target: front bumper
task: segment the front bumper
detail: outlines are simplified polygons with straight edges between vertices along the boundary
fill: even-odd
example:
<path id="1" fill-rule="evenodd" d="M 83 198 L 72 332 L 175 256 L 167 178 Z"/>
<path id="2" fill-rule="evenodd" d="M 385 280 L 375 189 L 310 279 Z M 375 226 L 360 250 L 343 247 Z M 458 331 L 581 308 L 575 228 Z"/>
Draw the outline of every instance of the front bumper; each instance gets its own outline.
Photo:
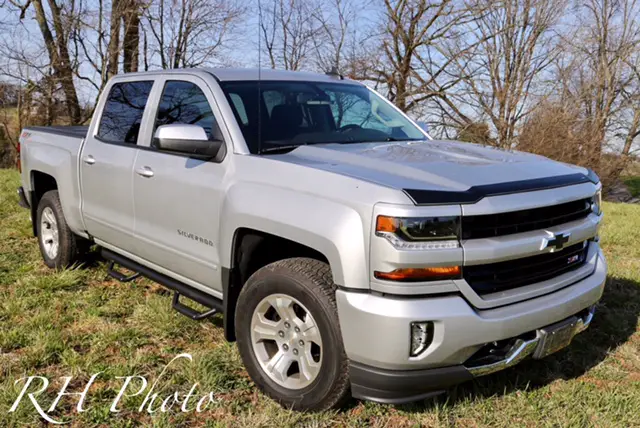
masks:
<path id="1" fill-rule="evenodd" d="M 508 350 L 500 360 L 492 363 L 472 366 L 465 364 L 445 367 L 420 370 L 389 370 L 381 369 L 354 362 L 350 362 L 350 374 L 352 386 L 352 395 L 357 398 L 389 404 L 397 404 L 420 400 L 442 393 L 446 388 L 472 379 L 476 377 L 490 374 L 514 366 L 526 358 L 532 356 L 536 358 L 536 351 L 542 338 L 538 333 L 527 338 L 514 338 Z M 576 324 L 575 334 L 582 332 L 590 325 L 595 309 L 593 306 L 583 312 L 582 317 L 571 317 L 570 320 L 575 320 Z"/>
<path id="2" fill-rule="evenodd" d="M 517 303 L 492 309 L 480 310 L 473 307 L 460 295 L 420 298 L 401 298 L 337 290 L 336 299 L 345 348 L 352 365 L 351 375 L 353 396 L 384 402 L 398 402 L 419 399 L 434 391 L 495 370 L 487 370 L 483 373 L 477 368 L 469 369 L 463 365 L 486 344 L 522 336 L 580 313 L 595 304 L 601 298 L 606 277 L 606 262 L 602 253 L 598 250 L 596 265 L 591 275 L 575 283 L 549 294 Z M 417 321 L 433 321 L 434 335 L 432 344 L 419 356 L 410 358 L 410 323 Z M 395 394 L 380 388 L 383 384 L 402 385 Z M 525 356 L 521 353 L 514 360 L 519 361 Z M 533 350 L 532 344 L 527 350 Z"/>

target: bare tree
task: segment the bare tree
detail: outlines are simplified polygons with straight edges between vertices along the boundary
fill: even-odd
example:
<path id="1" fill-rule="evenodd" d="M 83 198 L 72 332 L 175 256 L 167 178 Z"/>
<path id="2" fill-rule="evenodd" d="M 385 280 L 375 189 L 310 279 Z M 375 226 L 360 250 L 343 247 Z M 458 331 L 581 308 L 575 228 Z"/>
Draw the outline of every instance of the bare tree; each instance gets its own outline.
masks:
<path id="1" fill-rule="evenodd" d="M 16 128 L 21 125 L 22 114 L 22 101 L 23 97 L 22 90 L 20 86 L 7 83 L 0 83 L 0 167 L 5 167 L 14 164 L 16 154 L 17 154 Z"/>
<path id="2" fill-rule="evenodd" d="M 515 143 L 518 129 L 524 119 L 549 91 L 549 87 L 544 87 L 546 72 L 560 52 L 553 30 L 566 6 L 564 0 L 506 0 L 498 2 L 491 0 L 479 0 L 475 5 L 483 10 L 482 15 L 465 26 L 466 42 L 461 48 L 453 44 L 448 57 L 456 59 L 451 66 L 462 81 L 448 97 L 466 112 L 472 111 L 474 117 L 488 121 L 495 135 L 495 144 L 501 147 L 510 147 Z"/>
<path id="3" fill-rule="evenodd" d="M 348 47 L 349 40 L 349 36 L 355 34 L 356 31 L 357 7 L 363 7 L 362 3 L 355 4 L 353 0 L 332 0 L 323 7 L 319 7 L 314 10 L 312 14 L 313 19 L 317 22 L 318 29 L 317 36 L 313 38 L 313 42 L 317 66 L 323 71 L 328 72 L 334 70 L 342 70 L 347 55 L 345 51 Z M 355 39 L 350 41 L 355 44 Z"/>
<path id="4" fill-rule="evenodd" d="M 321 26 L 313 15 L 319 16 L 314 5 L 308 0 L 270 0 L 261 3 L 259 12 L 260 16 L 259 24 L 263 43 L 270 62 L 271 68 L 281 67 L 287 70 L 299 70 L 308 65 L 308 56 L 313 49 L 314 43 L 323 43 L 318 39 L 323 34 L 320 30 Z"/>
<path id="5" fill-rule="evenodd" d="M 81 123 L 81 110 L 73 77 L 75 73 L 74 64 L 70 55 L 68 46 L 70 29 L 74 22 L 73 16 L 75 11 L 73 2 L 63 5 L 55 0 L 47 0 L 49 12 L 48 16 L 42 0 L 28 0 L 23 4 L 12 0 L 12 4 L 20 9 L 20 20 L 24 19 L 29 6 L 33 6 L 37 23 L 47 52 L 50 65 L 53 72 L 53 79 L 60 84 L 65 96 L 67 112 L 71 123 Z"/>
<path id="6" fill-rule="evenodd" d="M 638 133 L 640 88 L 638 82 L 640 77 L 638 73 L 640 41 L 640 3 L 636 0 L 589 0 L 577 4 L 574 10 L 577 20 L 577 28 L 569 28 L 569 33 L 564 39 L 569 60 L 560 73 L 560 78 L 563 83 L 563 95 L 581 106 L 585 121 L 589 120 L 597 138 L 593 141 L 597 146 L 593 153 L 598 159 L 608 139 L 622 138 L 622 153 L 627 156 Z"/>
<path id="7" fill-rule="evenodd" d="M 622 137 L 624 142 L 621 153 L 624 157 L 628 157 L 634 154 L 634 145 L 640 137 L 640 49 L 635 49 L 635 57 L 628 61 L 628 65 L 630 70 L 630 82 L 628 86 L 623 89 L 623 105 L 626 114 L 623 114 L 622 125 Z"/>
<path id="8" fill-rule="evenodd" d="M 76 12 L 74 16 L 74 25 L 70 27 L 70 47 L 73 60 L 77 64 L 74 68 L 76 80 L 85 87 L 84 95 L 92 95 L 93 99 L 86 100 L 89 108 L 84 109 L 83 116 L 85 120 L 91 116 L 97 98 L 109 79 L 120 71 L 120 59 L 122 55 L 122 72 L 133 72 L 138 70 L 139 56 L 139 23 L 135 22 L 141 12 L 139 3 L 133 0 L 116 0 L 111 3 L 111 7 L 103 0 L 74 0 L 76 7 Z"/>
<path id="9" fill-rule="evenodd" d="M 73 26 L 70 38 L 74 57 L 78 63 L 84 65 L 85 73 L 80 73 L 79 66 L 76 72 L 76 78 L 89 85 L 93 90 L 96 99 L 110 77 L 118 71 L 118 51 L 113 51 L 114 39 L 119 40 L 115 43 L 116 49 L 119 45 L 120 27 L 116 27 L 115 34 L 105 30 L 110 27 L 109 10 L 105 5 L 103 0 L 98 0 L 95 6 L 86 0 L 76 0 L 78 7 L 76 17 L 77 23 Z M 90 115 L 93 109 L 88 109 L 86 115 Z"/>
<path id="10" fill-rule="evenodd" d="M 65 115 L 58 83 L 53 77 L 51 68 L 43 67 L 43 78 L 38 74 L 38 80 L 33 80 L 29 74 L 30 67 L 20 64 L 12 72 L 12 80 L 17 83 L 0 82 L 0 167 L 14 166 L 17 154 L 18 136 L 22 128 L 29 125 L 51 125 L 55 118 Z"/>
<path id="11" fill-rule="evenodd" d="M 112 4 L 110 18 L 110 23 L 109 32 L 110 36 L 107 51 L 108 58 L 107 67 L 107 78 L 108 78 L 118 73 L 118 65 L 120 50 L 120 33 L 122 13 L 123 0 L 112 0 Z"/>
<path id="12" fill-rule="evenodd" d="M 448 56 L 447 44 L 462 37 L 458 29 L 472 20 L 482 11 L 469 8 L 464 2 L 452 0 L 431 1 L 427 0 L 383 0 L 383 8 L 382 17 L 383 31 L 379 37 L 380 45 L 374 52 L 371 60 L 367 62 L 360 61 L 360 69 L 353 74 L 358 78 L 374 82 L 401 110 L 418 116 L 430 109 L 425 106 L 438 107 L 439 103 L 450 104 L 450 109 L 458 109 L 445 95 L 460 81 L 460 77 L 449 72 L 450 67 L 455 58 Z M 458 116 L 463 117 L 462 111 L 458 111 Z M 377 50 L 380 54 L 374 55 Z"/>
<path id="13" fill-rule="evenodd" d="M 134 72 L 138 70 L 139 61 L 140 25 L 140 17 L 142 13 L 143 7 L 142 3 L 138 0 L 112 0 L 112 4 L 110 18 L 110 36 L 107 49 L 108 55 L 108 71 L 107 76 L 110 77 L 118 73 L 120 52 L 122 52 L 123 58 L 123 72 Z M 100 10 L 102 10 L 102 0 L 98 0 L 100 5 Z"/>
<path id="14" fill-rule="evenodd" d="M 163 69 L 185 67 L 197 67 L 215 60 L 222 48 L 229 44 L 233 28 L 238 24 L 245 10 L 242 4 L 234 0 L 180 0 L 168 2 L 167 0 L 155 0 L 145 11 L 144 16 L 146 20 L 145 37 L 145 47 L 150 58 L 145 57 L 145 61 L 149 62 L 156 58 Z"/>
<path id="15" fill-rule="evenodd" d="M 123 39 L 123 72 L 137 72 L 139 64 L 140 25 L 140 18 L 142 11 L 142 6 L 138 0 L 128 0 L 128 3 L 125 14 L 123 18 L 124 32 Z"/>

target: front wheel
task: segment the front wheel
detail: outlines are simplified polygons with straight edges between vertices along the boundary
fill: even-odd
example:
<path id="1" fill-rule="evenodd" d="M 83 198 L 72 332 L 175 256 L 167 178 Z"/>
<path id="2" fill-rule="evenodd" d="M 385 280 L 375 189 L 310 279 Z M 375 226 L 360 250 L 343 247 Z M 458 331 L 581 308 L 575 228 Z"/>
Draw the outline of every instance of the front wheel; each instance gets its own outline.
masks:
<path id="1" fill-rule="evenodd" d="M 341 337 L 335 300 L 335 290 L 329 266 L 325 263 L 312 259 L 294 258 L 279 261 L 261 268 L 251 276 L 243 288 L 238 299 L 235 324 L 239 350 L 248 373 L 261 390 L 284 406 L 299 410 L 323 410 L 338 406 L 347 397 L 349 390 L 348 363 Z"/>
<path id="2" fill-rule="evenodd" d="M 38 204 L 37 212 L 35 221 L 37 226 L 40 251 L 46 265 L 51 268 L 60 269 L 67 267 L 78 261 L 79 256 L 85 249 L 87 241 L 75 235 L 68 226 L 63 213 L 57 189 L 45 193 L 41 198 Z"/>

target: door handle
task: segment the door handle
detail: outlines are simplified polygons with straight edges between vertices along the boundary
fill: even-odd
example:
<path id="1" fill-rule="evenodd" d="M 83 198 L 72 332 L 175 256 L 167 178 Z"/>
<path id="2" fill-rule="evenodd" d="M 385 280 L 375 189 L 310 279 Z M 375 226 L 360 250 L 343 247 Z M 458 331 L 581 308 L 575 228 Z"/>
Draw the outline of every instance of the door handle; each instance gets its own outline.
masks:
<path id="1" fill-rule="evenodd" d="M 141 176 L 146 178 L 150 178 L 154 176 L 154 172 L 153 171 L 150 167 L 146 166 L 144 166 L 144 167 L 136 169 L 136 173 Z"/>
<path id="2" fill-rule="evenodd" d="M 95 164 L 96 160 L 95 159 L 92 155 L 88 155 L 84 157 L 83 158 L 83 162 L 84 162 L 89 165 L 91 165 Z"/>

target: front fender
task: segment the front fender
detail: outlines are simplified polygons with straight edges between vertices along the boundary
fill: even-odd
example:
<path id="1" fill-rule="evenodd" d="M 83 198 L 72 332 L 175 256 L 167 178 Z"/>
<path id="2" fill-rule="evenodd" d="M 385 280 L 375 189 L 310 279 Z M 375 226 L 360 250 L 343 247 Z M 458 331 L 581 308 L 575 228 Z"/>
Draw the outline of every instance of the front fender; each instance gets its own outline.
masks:
<path id="1" fill-rule="evenodd" d="M 368 288 L 368 253 L 364 237 L 365 230 L 361 216 L 355 209 L 340 203 L 312 195 L 255 183 L 234 185 L 228 191 L 221 215 L 220 248 L 223 267 L 231 267 L 233 241 L 236 230 L 240 228 L 249 228 L 279 236 L 307 246 L 323 254 L 330 264 L 335 284 L 355 288 Z"/>

